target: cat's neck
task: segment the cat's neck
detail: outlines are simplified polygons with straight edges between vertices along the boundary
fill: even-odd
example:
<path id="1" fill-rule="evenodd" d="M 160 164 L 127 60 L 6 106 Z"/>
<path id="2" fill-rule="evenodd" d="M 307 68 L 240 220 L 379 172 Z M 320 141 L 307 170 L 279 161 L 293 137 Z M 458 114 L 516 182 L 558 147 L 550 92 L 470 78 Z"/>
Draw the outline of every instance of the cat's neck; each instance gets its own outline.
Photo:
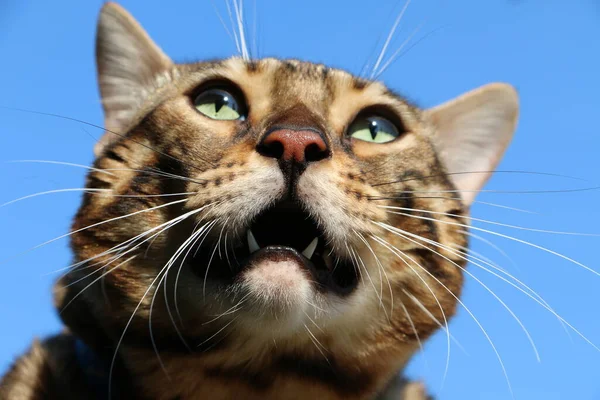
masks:
<path id="1" fill-rule="evenodd" d="M 161 361 L 152 350 L 127 350 L 126 363 L 138 387 L 144 388 L 144 397 L 160 399 L 186 399 L 209 398 L 232 399 L 238 398 L 242 392 L 245 399 L 254 400 L 276 399 L 286 400 L 311 398 L 329 400 L 374 398 L 406 363 L 409 357 L 399 361 L 397 350 L 391 351 L 382 348 L 371 354 L 365 354 L 352 358 L 337 358 L 331 355 L 326 359 L 294 359 L 281 355 L 241 363 L 235 360 L 235 354 L 211 353 L 185 354 L 173 354 L 161 353 Z M 404 354 L 412 354 L 415 349 L 404 349 Z"/>

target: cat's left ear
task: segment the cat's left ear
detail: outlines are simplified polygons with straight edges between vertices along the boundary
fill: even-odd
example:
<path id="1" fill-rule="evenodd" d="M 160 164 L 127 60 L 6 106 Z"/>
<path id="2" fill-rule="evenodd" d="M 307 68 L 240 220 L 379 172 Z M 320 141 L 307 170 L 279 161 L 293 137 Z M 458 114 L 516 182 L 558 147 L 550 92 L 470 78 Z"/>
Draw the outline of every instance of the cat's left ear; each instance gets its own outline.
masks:
<path id="1" fill-rule="evenodd" d="M 101 10 L 97 26 L 96 45 L 96 54 L 99 86 L 105 115 L 105 127 L 107 131 L 94 148 L 95 155 L 99 155 L 105 147 L 120 137 L 108 131 L 124 134 L 131 125 L 147 96 L 160 84 L 160 80 L 172 69 L 173 63 L 152 40 L 137 21 L 124 9 L 116 3 L 106 3 Z"/>
<path id="2" fill-rule="evenodd" d="M 517 91 L 508 84 L 495 83 L 481 87 L 444 104 L 425 111 L 425 117 L 433 123 L 435 130 L 433 141 L 440 158 L 446 168 L 450 178 L 457 188 L 465 205 L 470 205 L 479 191 L 487 181 L 498 164 L 512 138 L 517 122 L 519 105 Z"/>

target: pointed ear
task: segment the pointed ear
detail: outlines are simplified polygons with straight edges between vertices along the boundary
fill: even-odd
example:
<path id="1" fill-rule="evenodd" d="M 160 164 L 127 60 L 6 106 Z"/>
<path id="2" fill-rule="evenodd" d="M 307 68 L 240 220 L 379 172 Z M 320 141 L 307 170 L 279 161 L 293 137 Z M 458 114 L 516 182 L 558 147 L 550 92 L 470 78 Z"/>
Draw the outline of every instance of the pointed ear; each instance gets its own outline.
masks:
<path id="1" fill-rule="evenodd" d="M 105 115 L 105 126 L 107 130 L 93 151 L 98 156 L 106 146 L 120 137 L 107 131 L 111 130 L 123 135 L 129 127 L 135 115 L 148 95 L 159 83 L 159 79 L 173 67 L 173 63 L 150 38 L 136 20 L 120 6 L 114 3 L 106 3 L 101 10 L 97 26 L 96 47 L 96 54 L 99 86 Z"/>
<path id="2" fill-rule="evenodd" d="M 516 126 L 518 114 L 518 96 L 515 89 L 507 84 L 496 83 L 481 87 L 444 104 L 425 111 L 425 116 L 433 123 L 436 130 L 433 140 L 440 158 L 447 170 L 450 178 L 458 189 L 465 204 L 470 205 L 479 191 L 490 177 L 511 140 Z"/>

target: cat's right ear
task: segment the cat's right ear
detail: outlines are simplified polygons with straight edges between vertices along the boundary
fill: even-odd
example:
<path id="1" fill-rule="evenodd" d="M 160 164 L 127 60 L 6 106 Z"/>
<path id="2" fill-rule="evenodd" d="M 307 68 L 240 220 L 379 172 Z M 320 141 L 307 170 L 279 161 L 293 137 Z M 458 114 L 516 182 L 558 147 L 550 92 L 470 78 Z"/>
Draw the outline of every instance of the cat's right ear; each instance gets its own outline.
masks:
<path id="1" fill-rule="evenodd" d="M 96 156 L 102 153 L 103 149 L 112 142 L 119 139 L 119 135 L 126 132 L 147 96 L 159 83 L 159 79 L 172 69 L 173 63 L 152 40 L 137 21 L 124 9 L 116 3 L 106 3 L 101 10 L 97 26 L 96 45 L 96 56 L 99 87 L 105 116 L 105 133 L 94 149 Z"/>

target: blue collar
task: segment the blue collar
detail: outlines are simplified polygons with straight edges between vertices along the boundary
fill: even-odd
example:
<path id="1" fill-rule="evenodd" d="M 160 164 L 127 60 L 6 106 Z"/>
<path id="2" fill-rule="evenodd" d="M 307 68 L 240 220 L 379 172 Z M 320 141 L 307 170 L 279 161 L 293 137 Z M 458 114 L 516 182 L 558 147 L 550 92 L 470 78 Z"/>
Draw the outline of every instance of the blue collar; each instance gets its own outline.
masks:
<path id="1" fill-rule="evenodd" d="M 75 356 L 81 372 L 86 380 L 87 385 L 91 388 L 95 398 L 102 399 L 107 399 L 109 394 L 108 387 L 108 382 L 109 378 L 108 374 L 109 368 L 109 364 L 103 359 L 97 356 L 95 352 L 80 339 L 75 339 L 74 348 L 75 346 Z"/>

